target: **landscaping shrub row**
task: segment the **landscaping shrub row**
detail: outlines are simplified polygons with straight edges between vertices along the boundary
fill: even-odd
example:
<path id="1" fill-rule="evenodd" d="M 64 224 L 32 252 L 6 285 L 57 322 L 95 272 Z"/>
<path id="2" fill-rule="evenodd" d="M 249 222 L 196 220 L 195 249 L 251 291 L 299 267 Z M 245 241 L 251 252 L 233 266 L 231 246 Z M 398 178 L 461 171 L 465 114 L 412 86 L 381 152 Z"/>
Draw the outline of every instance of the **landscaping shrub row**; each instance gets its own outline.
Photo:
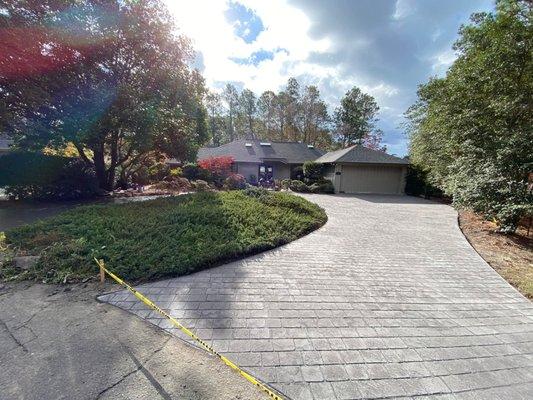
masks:
<path id="1" fill-rule="evenodd" d="M 247 189 L 242 191 L 222 192 L 207 192 L 119 205 L 96 205 L 77 208 L 54 218 L 7 231 L 4 242 L 20 253 L 42 256 L 40 261 L 28 271 L 23 272 L 24 278 L 44 280 L 50 282 L 75 281 L 96 275 L 96 269 L 93 257 L 103 258 L 111 269 L 127 280 L 136 281 L 186 274 L 287 243 L 322 226 L 327 218 L 323 210 L 313 203 L 294 195 L 257 189 Z M 18 272 L 10 269 L 8 273 L 12 275 Z M 4 269 L 4 279 L 8 272 Z"/>
<path id="2" fill-rule="evenodd" d="M 0 187 L 3 187 L 8 196 L 15 199 L 56 200 L 67 200 L 95 197 L 99 190 L 94 170 L 88 167 L 80 160 L 75 158 L 27 152 L 13 152 L 0 157 Z"/>
<path id="3" fill-rule="evenodd" d="M 324 178 L 325 168 L 324 164 L 312 161 L 308 161 L 303 164 L 302 172 L 303 174 L 303 180 L 297 179 L 286 180 L 282 181 L 282 187 L 290 189 L 295 192 L 312 193 L 334 193 L 334 184 L 329 180 Z"/>
<path id="4" fill-rule="evenodd" d="M 287 179 L 281 181 L 281 187 L 284 189 L 289 189 L 295 192 L 308 193 L 323 193 L 330 194 L 334 193 L 334 188 L 333 183 L 329 180 L 325 179 L 321 179 L 316 181 L 309 184 L 299 180 L 293 180 Z"/>

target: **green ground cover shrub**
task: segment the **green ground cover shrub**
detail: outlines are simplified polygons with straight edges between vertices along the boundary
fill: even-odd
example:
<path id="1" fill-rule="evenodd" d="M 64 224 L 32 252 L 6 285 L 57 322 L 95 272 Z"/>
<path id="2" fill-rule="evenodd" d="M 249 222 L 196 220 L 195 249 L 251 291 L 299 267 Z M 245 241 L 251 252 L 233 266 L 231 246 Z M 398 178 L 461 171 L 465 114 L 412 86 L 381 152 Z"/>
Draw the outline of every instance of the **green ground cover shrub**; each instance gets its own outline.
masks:
<path id="1" fill-rule="evenodd" d="M 48 282 L 74 281 L 95 275 L 97 271 L 93 257 L 103 258 L 111 270 L 130 281 L 139 281 L 186 274 L 284 244 L 315 230 L 326 222 L 327 218 L 322 208 L 300 197 L 285 193 L 263 191 L 256 189 L 247 189 L 242 191 L 198 193 L 143 202 L 114 205 L 97 205 L 80 207 L 53 218 L 7 231 L 5 235 L 5 242 L 11 249 L 28 254 L 41 255 L 40 261 L 30 270 L 24 273 L 24 278 L 44 280 Z M 5 276 L 5 271 L 0 271 L 0 276 Z"/>
<path id="2" fill-rule="evenodd" d="M 263 201 L 269 196 L 270 196 L 271 192 L 263 188 L 251 186 L 250 186 L 245 189 L 241 192 L 247 196 L 259 199 Z"/>
<path id="3" fill-rule="evenodd" d="M 333 183 L 329 180 L 325 179 L 323 179 L 319 181 L 314 183 L 309 186 L 309 190 L 313 193 L 318 193 L 333 194 L 334 192 L 334 187 Z"/>
<path id="4" fill-rule="evenodd" d="M 303 182 L 298 180 L 291 180 L 289 186 L 290 190 L 297 192 L 306 193 L 310 191 L 308 186 Z"/>
<path id="5" fill-rule="evenodd" d="M 333 183 L 329 180 L 323 178 L 321 179 L 309 184 L 298 180 L 291 180 L 286 183 L 290 189 L 295 192 L 308 193 L 315 193 L 330 194 L 334 193 L 334 188 Z"/>

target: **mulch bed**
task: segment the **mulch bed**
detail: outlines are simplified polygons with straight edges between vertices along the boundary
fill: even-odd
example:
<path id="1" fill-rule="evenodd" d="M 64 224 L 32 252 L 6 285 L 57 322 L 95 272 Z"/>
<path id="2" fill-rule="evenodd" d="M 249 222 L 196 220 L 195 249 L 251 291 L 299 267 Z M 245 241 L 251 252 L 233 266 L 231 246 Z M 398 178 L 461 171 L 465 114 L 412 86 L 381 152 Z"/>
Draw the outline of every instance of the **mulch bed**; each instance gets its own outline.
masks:
<path id="1" fill-rule="evenodd" d="M 527 237 L 527 227 L 521 226 L 515 234 L 509 235 L 500 234 L 496 232 L 497 226 L 493 222 L 485 220 L 481 216 L 469 211 L 460 211 L 459 216 L 460 227 L 467 238 L 472 245 L 485 260 L 492 267 L 505 279 L 522 293 L 526 297 L 533 300 L 533 228 Z"/>

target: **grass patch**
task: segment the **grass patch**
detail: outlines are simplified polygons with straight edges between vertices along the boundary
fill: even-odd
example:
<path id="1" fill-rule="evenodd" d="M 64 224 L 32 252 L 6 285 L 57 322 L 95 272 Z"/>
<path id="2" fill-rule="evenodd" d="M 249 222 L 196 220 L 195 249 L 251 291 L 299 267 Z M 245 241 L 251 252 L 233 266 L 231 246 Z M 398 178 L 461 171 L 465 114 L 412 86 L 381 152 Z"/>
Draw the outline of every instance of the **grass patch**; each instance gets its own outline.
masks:
<path id="1" fill-rule="evenodd" d="M 95 276 L 97 270 L 93 257 L 103 258 L 112 270 L 125 279 L 136 282 L 164 277 L 182 275 L 285 244 L 322 226 L 327 220 L 325 213 L 320 207 L 300 197 L 284 193 L 250 190 L 215 193 L 200 193 L 119 205 L 97 205 L 80 207 L 53 218 L 7 231 L 5 235 L 5 243 L 19 253 L 41 256 L 40 262 L 24 274 L 24 278 L 44 280 L 48 282 L 75 281 Z M 9 279 L 13 272 L 12 268 L 0 272 L 0 277 Z"/>

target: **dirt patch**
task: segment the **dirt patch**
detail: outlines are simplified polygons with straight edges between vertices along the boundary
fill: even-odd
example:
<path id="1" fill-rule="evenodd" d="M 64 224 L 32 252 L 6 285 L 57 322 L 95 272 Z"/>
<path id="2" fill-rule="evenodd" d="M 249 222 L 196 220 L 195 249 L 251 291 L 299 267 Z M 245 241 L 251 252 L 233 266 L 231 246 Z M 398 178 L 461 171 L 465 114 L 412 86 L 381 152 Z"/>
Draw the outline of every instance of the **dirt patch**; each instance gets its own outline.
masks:
<path id="1" fill-rule="evenodd" d="M 469 211 L 461 211 L 459 214 L 459 220 L 461 229 L 469 241 L 479 254 L 505 279 L 529 299 L 533 299 L 533 228 L 528 238 L 527 234 L 527 230 L 522 227 L 517 230 L 516 234 L 510 235 L 504 235 L 496 232 L 497 226 L 493 223 L 484 219 L 480 216 Z"/>

